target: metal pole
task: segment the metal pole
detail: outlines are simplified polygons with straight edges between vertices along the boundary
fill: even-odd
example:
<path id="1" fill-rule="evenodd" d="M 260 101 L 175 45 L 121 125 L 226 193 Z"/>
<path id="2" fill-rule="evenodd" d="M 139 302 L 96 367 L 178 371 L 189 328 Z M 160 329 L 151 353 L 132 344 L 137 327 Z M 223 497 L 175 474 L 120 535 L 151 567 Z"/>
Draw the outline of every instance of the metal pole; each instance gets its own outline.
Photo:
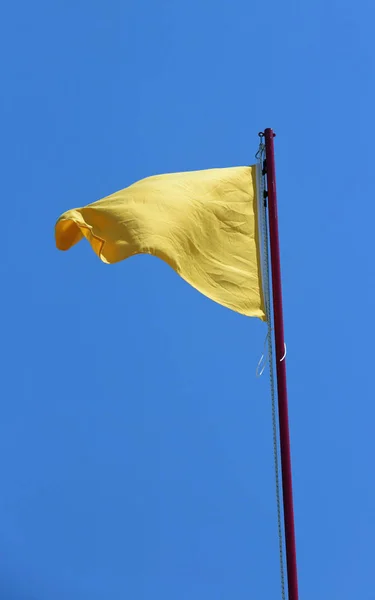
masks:
<path id="1" fill-rule="evenodd" d="M 269 232 L 271 263 L 273 299 L 273 311 L 275 346 L 278 401 L 280 445 L 282 478 L 286 556 L 287 563 L 288 591 L 289 600 L 298 600 L 298 585 L 294 518 L 291 457 L 288 410 L 287 385 L 284 331 L 280 255 L 277 204 L 274 140 L 275 135 L 272 129 L 266 129 L 264 133 L 266 152 L 266 169 L 268 198 Z"/>

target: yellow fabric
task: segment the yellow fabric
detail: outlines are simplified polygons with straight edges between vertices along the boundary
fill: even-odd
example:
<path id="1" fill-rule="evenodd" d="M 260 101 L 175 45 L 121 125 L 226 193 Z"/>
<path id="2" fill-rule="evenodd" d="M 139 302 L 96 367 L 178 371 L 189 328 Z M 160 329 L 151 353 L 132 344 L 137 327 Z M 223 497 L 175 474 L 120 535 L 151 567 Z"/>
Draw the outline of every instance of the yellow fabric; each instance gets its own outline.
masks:
<path id="1" fill-rule="evenodd" d="M 258 229 L 256 185 L 256 166 L 218 169 L 153 176 L 137 182 L 129 187 L 85 207 L 71 210 L 63 214 L 57 222 L 55 231 L 57 248 L 67 250 L 83 238 L 87 238 L 96 254 L 106 263 L 114 263 L 140 253 L 152 254 L 164 260 L 184 279 L 196 289 L 218 303 L 240 313 L 266 320 L 262 293 Z"/>

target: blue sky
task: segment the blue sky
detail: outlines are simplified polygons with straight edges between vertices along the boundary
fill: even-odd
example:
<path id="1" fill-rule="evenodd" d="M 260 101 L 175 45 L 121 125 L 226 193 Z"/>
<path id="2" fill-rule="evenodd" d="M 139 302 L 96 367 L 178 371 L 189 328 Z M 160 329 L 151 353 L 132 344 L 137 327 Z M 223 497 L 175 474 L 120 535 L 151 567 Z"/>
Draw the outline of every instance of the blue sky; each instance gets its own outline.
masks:
<path id="1" fill-rule="evenodd" d="M 300 591 L 304 600 L 373 599 L 373 541 L 375 534 L 373 359 L 373 203 L 374 75 L 373 9 L 371 1 L 280 2 L 216 1 L 43 1 L 6 3 L 1 10 L 2 93 L 1 98 L 2 229 L 1 300 L 2 315 L 0 429 L 0 597 L 6 600 L 157 600 L 238 600 L 280 597 L 269 389 L 267 376 L 256 380 L 255 368 L 263 347 L 265 325 L 219 307 L 194 291 L 160 260 L 142 256 L 111 267 L 103 265 L 85 242 L 64 254 L 54 247 L 54 221 L 64 210 L 94 201 L 148 174 L 253 163 L 260 130 L 271 125 L 277 132 L 277 165 Z"/>

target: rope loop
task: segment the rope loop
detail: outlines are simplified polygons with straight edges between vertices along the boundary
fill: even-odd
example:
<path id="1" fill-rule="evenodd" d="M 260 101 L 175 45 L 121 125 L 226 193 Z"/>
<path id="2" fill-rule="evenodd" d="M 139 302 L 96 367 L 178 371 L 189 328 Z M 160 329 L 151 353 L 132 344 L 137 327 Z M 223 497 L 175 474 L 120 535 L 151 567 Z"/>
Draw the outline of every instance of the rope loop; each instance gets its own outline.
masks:
<path id="1" fill-rule="evenodd" d="M 287 347 L 285 341 L 284 343 L 284 354 L 282 358 L 281 357 L 280 362 L 283 362 L 285 359 L 287 355 Z"/>

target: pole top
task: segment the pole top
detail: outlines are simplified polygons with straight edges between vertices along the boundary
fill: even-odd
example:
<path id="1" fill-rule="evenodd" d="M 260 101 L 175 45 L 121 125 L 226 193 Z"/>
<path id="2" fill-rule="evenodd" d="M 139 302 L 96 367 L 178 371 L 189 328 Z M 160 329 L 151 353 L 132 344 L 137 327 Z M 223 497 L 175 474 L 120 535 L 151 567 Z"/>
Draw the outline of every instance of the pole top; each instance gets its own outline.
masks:
<path id="1" fill-rule="evenodd" d="M 261 132 L 258 134 L 260 138 L 267 136 L 265 135 L 269 135 L 273 137 L 276 137 L 276 133 L 274 132 L 272 128 L 267 128 L 263 131 L 265 132 Z"/>

